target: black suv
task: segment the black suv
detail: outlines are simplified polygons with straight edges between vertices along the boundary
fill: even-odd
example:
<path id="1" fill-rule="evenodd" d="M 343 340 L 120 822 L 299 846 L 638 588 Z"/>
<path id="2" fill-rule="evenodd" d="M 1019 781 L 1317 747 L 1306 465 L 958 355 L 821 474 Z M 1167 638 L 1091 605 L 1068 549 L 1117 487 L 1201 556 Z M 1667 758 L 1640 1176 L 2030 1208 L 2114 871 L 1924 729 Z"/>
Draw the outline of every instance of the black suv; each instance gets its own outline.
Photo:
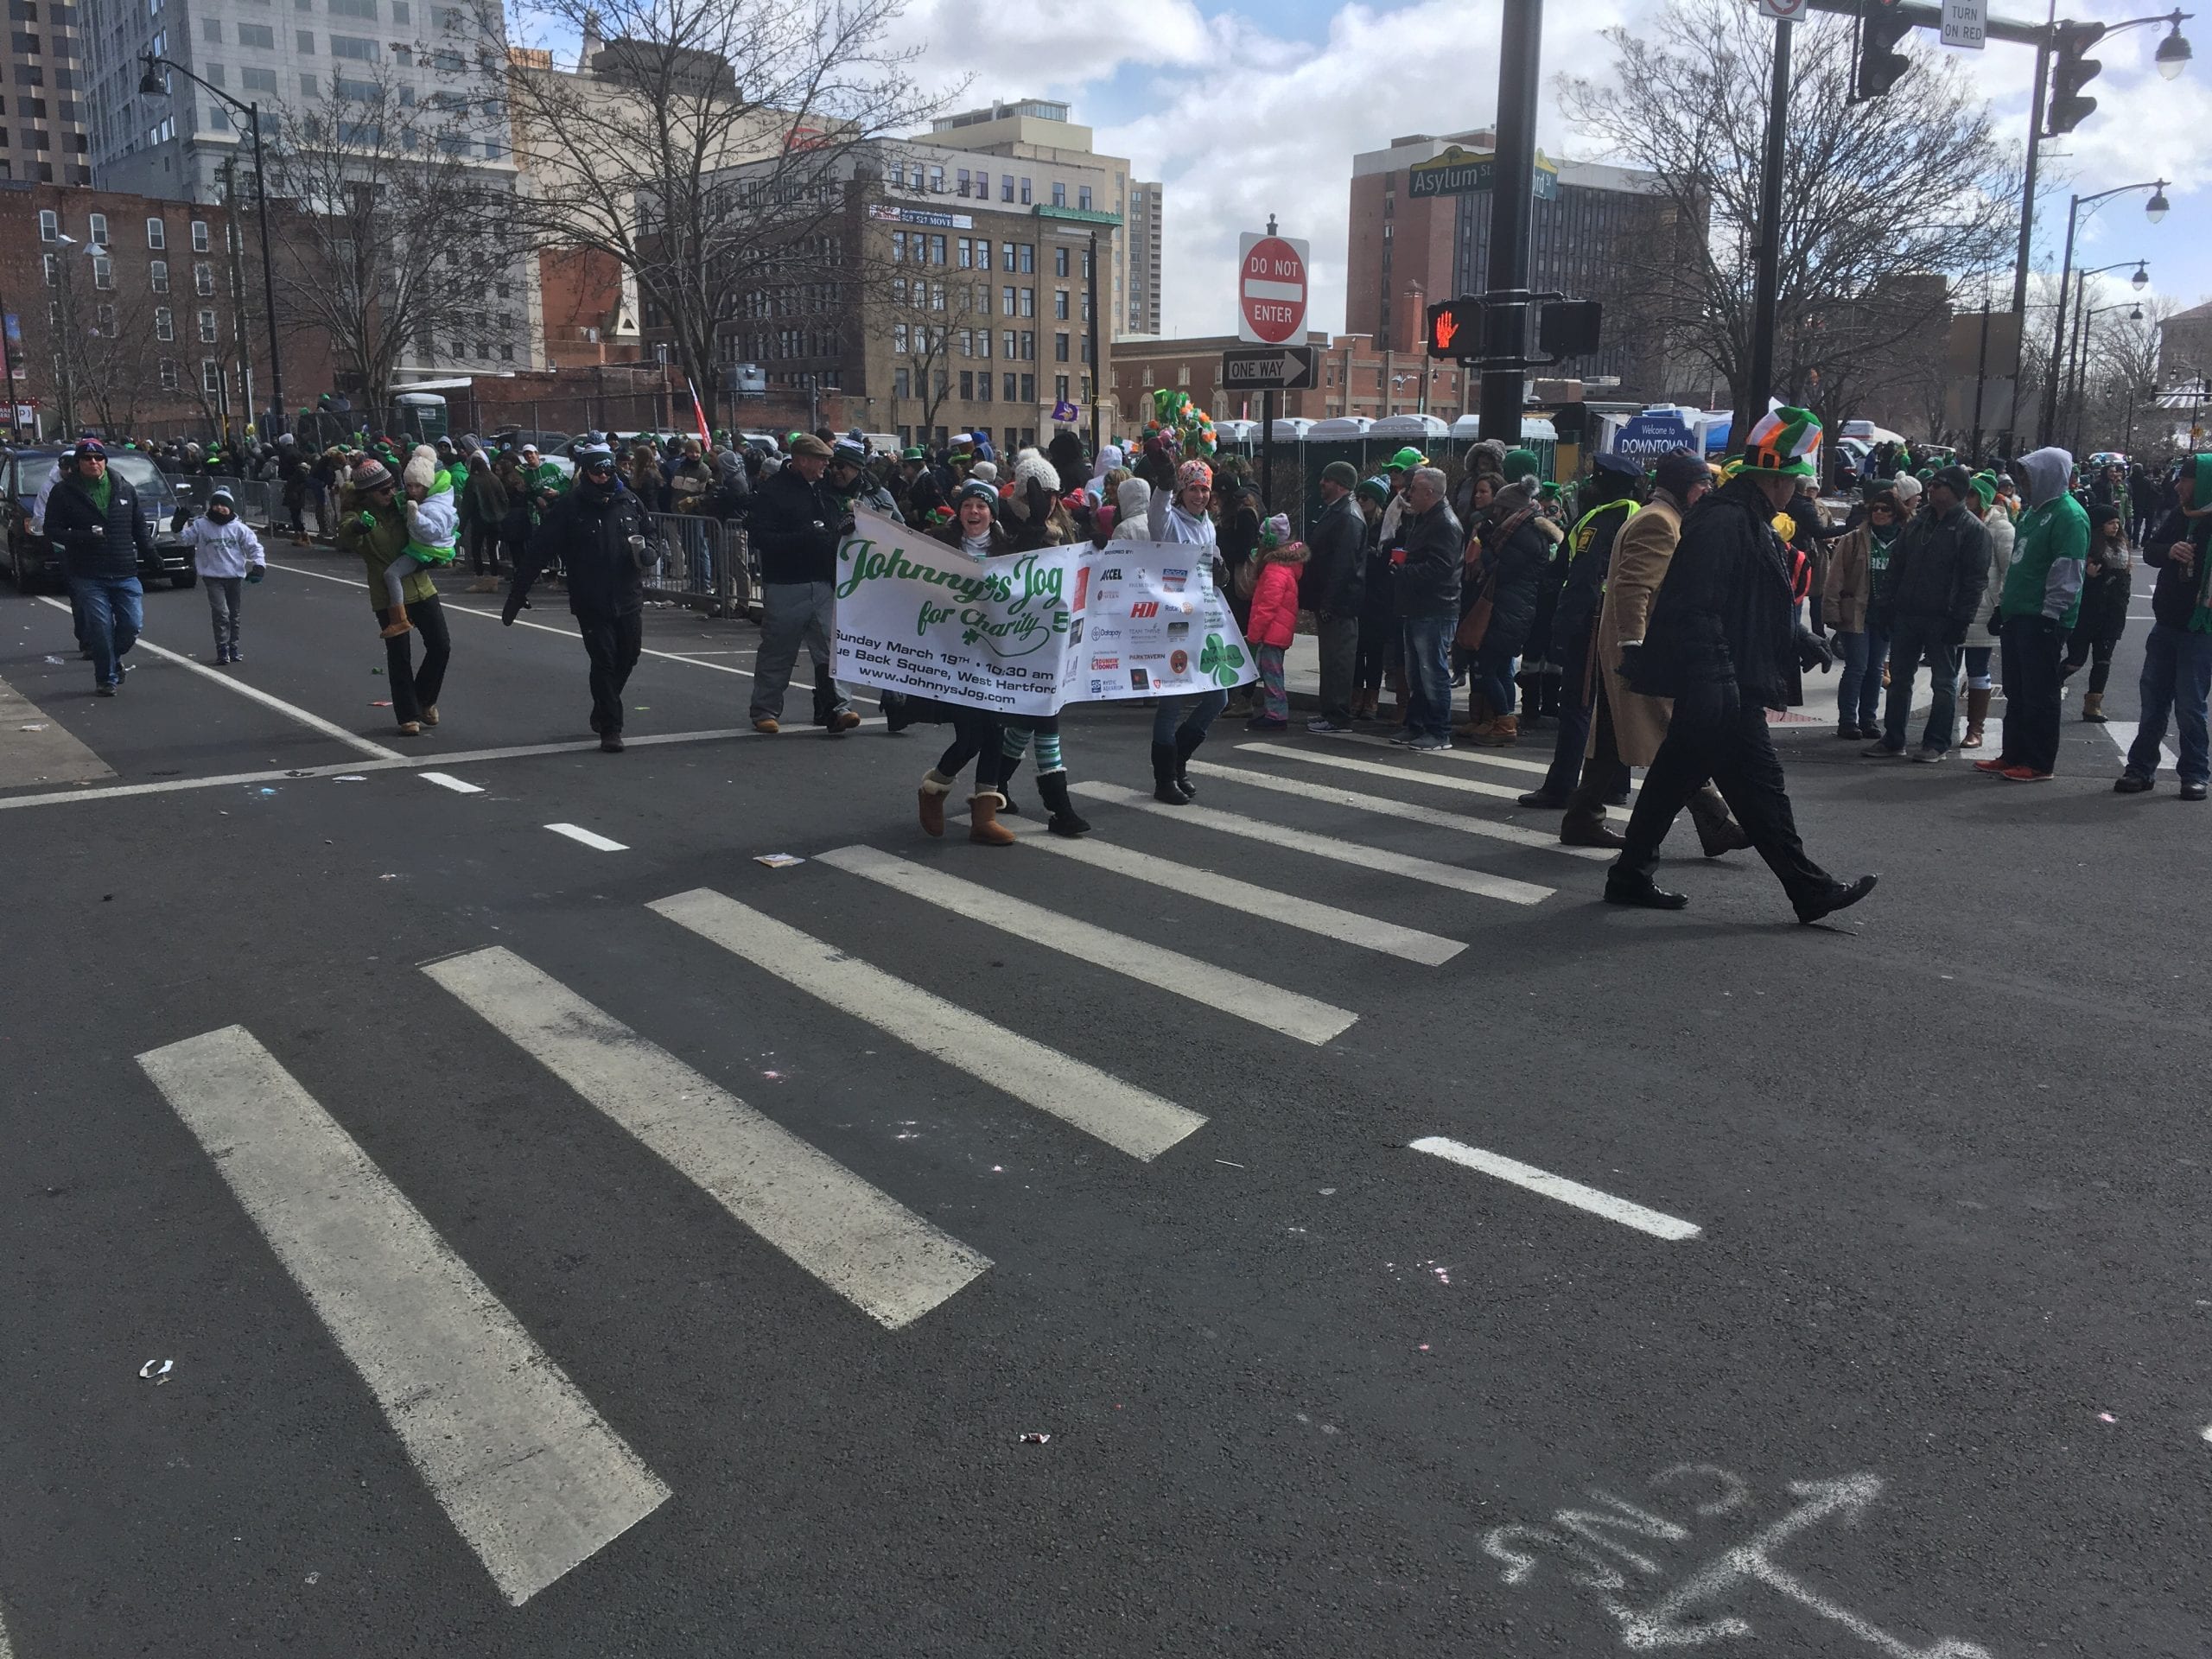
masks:
<path id="1" fill-rule="evenodd" d="M 0 487 L 11 503 L 7 531 L 7 565 L 18 591 L 30 594 L 43 585 L 60 589 L 67 585 L 63 554 L 46 536 L 33 533 L 30 524 L 39 493 L 71 451 L 59 447 L 17 449 L 0 458 Z M 175 490 L 149 457 L 137 451 L 109 451 L 109 468 L 131 484 L 153 538 L 151 556 L 142 557 L 139 574 L 143 584 L 165 576 L 177 588 L 192 587 L 196 581 L 191 550 L 181 536 L 170 529 L 179 502 Z"/>

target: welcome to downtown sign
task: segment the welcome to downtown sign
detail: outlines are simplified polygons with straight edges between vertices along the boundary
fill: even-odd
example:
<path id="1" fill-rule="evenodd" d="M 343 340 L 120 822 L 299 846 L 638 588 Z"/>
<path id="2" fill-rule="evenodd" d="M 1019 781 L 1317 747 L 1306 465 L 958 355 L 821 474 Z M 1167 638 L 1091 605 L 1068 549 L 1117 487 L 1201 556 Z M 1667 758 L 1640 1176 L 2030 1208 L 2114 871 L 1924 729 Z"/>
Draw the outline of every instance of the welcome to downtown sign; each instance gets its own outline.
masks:
<path id="1" fill-rule="evenodd" d="M 839 549 L 833 672 L 841 679 L 1018 715 L 1048 715 L 1071 702 L 1169 696 L 1233 687 L 1256 677 L 1249 652 L 1211 575 L 1212 550 L 1178 543 L 1116 541 L 1099 550 L 1085 543 L 982 558 L 864 509 Z"/>

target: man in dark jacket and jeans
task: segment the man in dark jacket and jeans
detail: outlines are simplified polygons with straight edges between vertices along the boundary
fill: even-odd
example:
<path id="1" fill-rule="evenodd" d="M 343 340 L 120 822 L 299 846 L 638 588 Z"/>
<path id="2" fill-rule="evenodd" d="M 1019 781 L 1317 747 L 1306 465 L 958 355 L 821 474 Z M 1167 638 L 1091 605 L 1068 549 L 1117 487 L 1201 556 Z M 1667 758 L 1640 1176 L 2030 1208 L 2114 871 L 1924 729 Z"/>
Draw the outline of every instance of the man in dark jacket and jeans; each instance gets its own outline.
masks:
<path id="1" fill-rule="evenodd" d="M 1955 736 L 1955 700 L 1961 649 L 1980 607 L 1991 557 L 1986 530 L 1962 503 L 1972 493 L 1971 475 L 1955 464 L 1941 469 L 1927 486 L 1925 508 L 1900 535 L 1873 598 L 1872 620 L 1889 638 L 1891 683 L 1883 737 L 1863 753 L 1872 759 L 1904 755 L 1916 671 L 1924 659 L 1934 684 L 1931 710 L 1915 760 L 1934 763 L 1946 759 Z"/>
<path id="2" fill-rule="evenodd" d="M 663 555 L 663 543 L 639 498 L 621 484 L 611 449 L 595 445 L 580 453 L 575 483 L 553 504 L 519 559 L 500 620 L 511 627 L 537 574 L 550 566 L 566 569 L 569 603 L 590 661 L 591 729 L 600 734 L 602 752 L 622 752 L 623 690 L 641 652 L 644 575 Z"/>
<path id="3" fill-rule="evenodd" d="M 1871 874 L 1844 884 L 1808 860 L 1800 842 L 1765 713 L 1802 701 L 1801 669 L 1818 662 L 1825 671 L 1833 660 L 1825 645 L 1796 622 L 1790 568 L 1770 521 L 1795 496 L 1797 477 L 1812 475 L 1821 430 L 1809 411 L 1785 407 L 1771 411 L 1753 428 L 1739 476 L 1690 511 L 1653 607 L 1644 641 L 1624 651 L 1623 671 L 1636 691 L 1675 699 L 1669 728 L 1633 810 L 1620 857 L 1608 874 L 1605 897 L 1611 902 L 1662 909 L 1684 908 L 1688 897 L 1658 888 L 1649 872 L 1673 820 L 1708 775 L 1789 894 L 1801 922 L 1810 923 L 1859 900 L 1876 883 Z"/>
<path id="4" fill-rule="evenodd" d="M 836 735 L 860 724 L 830 673 L 837 550 L 843 513 L 823 482 L 833 454 L 829 443 L 803 432 L 791 440 L 790 459 L 762 484 L 753 497 L 748 528 L 761 568 L 763 612 L 750 713 L 754 729 L 767 735 L 779 732 L 785 696 L 801 642 L 809 649 L 815 672 L 817 718 Z"/>
<path id="5" fill-rule="evenodd" d="M 1358 478 L 1351 464 L 1338 460 L 1324 468 L 1319 486 L 1323 507 L 1312 524 L 1306 538 L 1310 554 L 1304 575 L 1304 603 L 1318 615 L 1321 714 L 1306 723 L 1308 731 L 1323 734 L 1351 729 L 1360 620 L 1365 586 L 1363 547 L 1367 526 L 1353 497 Z"/>
<path id="6" fill-rule="evenodd" d="M 81 642 L 92 653 L 97 695 L 111 697 L 127 670 L 122 659 L 136 641 L 143 624 L 143 590 L 137 576 L 142 555 L 150 553 L 151 534 L 130 483 L 109 472 L 104 447 L 97 439 L 85 438 L 65 464 L 69 472 L 49 497 L 44 522 L 47 534 L 64 552 Z"/>
<path id="7" fill-rule="evenodd" d="M 2154 787 L 2170 712 L 2178 728 L 2180 798 L 2190 802 L 2204 802 L 2212 774 L 2212 734 L 2208 734 L 2208 698 L 2212 696 L 2212 557 L 2208 557 L 2208 531 L 2212 529 L 2212 518 L 2189 518 L 2183 511 L 2212 498 L 2212 454 L 2192 456 L 2178 480 L 2178 504 L 2155 529 L 2144 548 L 2145 562 L 2158 571 L 2152 600 L 2154 625 L 2146 639 L 2139 685 L 2139 728 L 2113 791 L 2124 794 L 2147 792 Z"/>
<path id="8" fill-rule="evenodd" d="M 1465 535 L 1446 499 L 1448 482 L 1441 470 L 1423 466 L 1414 472 L 1405 491 L 1406 505 L 1391 556 L 1397 615 L 1403 629 L 1409 694 L 1404 733 L 1392 741 L 1419 751 L 1450 749 L 1451 691 L 1450 644 L 1458 626 Z"/>

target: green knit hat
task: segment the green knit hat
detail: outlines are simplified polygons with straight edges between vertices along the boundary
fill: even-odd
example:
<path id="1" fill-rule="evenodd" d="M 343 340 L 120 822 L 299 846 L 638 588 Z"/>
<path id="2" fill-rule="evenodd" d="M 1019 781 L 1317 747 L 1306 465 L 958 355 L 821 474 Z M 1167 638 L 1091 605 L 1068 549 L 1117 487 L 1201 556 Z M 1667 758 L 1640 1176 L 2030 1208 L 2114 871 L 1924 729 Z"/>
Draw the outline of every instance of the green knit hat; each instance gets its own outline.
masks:
<path id="1" fill-rule="evenodd" d="M 1360 481 L 1357 487 L 1356 493 L 1375 502 L 1379 505 L 1387 505 L 1390 498 L 1390 489 L 1387 481 L 1379 477 L 1370 477 Z"/>
<path id="2" fill-rule="evenodd" d="M 1534 452 L 1525 448 L 1517 448 L 1506 452 L 1502 462 L 1504 476 L 1509 482 L 1517 482 L 1525 476 L 1541 476 L 1541 462 Z"/>
<path id="3" fill-rule="evenodd" d="M 1770 476 L 1811 477 L 1816 474 L 1815 457 L 1823 435 L 1817 419 L 1810 411 L 1796 407 L 1779 406 L 1769 412 L 1752 429 L 1739 471 Z"/>
<path id="4" fill-rule="evenodd" d="M 1993 505 L 1996 495 L 1998 481 L 1994 474 L 1987 470 L 1973 475 L 1970 482 L 1972 489 L 1980 501 L 1981 511 L 1986 513 Z"/>

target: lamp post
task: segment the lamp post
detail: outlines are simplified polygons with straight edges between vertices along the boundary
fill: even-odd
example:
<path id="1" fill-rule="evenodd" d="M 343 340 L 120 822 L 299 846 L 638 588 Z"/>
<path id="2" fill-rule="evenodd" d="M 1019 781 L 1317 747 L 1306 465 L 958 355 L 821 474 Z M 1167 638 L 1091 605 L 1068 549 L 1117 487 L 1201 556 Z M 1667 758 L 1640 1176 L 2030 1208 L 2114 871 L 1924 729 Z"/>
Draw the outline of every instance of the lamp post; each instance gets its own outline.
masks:
<path id="1" fill-rule="evenodd" d="M 2147 189 L 2154 193 L 2145 207 L 2146 218 L 2154 225 L 2161 221 L 2171 207 L 2164 191 L 2170 181 L 2162 178 L 2156 181 L 2119 187 L 2087 196 L 2075 195 L 2070 200 L 2058 306 L 2038 435 L 2038 447 L 2049 447 L 2056 424 L 2060 366 L 2065 356 L 2066 305 L 2072 254 L 2081 207 L 2134 191 Z"/>
<path id="2" fill-rule="evenodd" d="M 2147 261 L 2128 260 L 2076 274 L 2072 338 L 2069 348 L 2069 363 L 2060 381 L 2069 400 L 2078 397 L 2080 379 L 2086 372 L 2086 337 L 2084 322 L 2088 278 L 2133 264 L 2136 268 L 2130 284 L 2139 295 L 2148 283 Z M 2116 307 L 2103 307 L 2086 312 L 2089 317 Z"/>
<path id="3" fill-rule="evenodd" d="M 144 67 L 138 90 L 143 96 L 158 97 L 170 91 L 161 70 L 164 67 L 175 72 L 247 117 L 254 149 L 257 207 L 264 271 L 264 298 L 273 402 L 280 427 L 289 419 L 289 406 L 283 387 L 276 313 L 262 130 L 257 102 L 244 103 L 168 58 L 148 53 L 142 57 Z"/>
<path id="4" fill-rule="evenodd" d="M 2080 451 L 2086 398 L 2087 351 L 2082 350 L 2072 393 L 2073 424 L 2073 448 L 2077 456 Z M 2077 340 L 2084 334 L 2087 322 L 2094 320 L 2094 316 L 2125 308 L 2132 308 L 2131 321 L 2141 321 L 2144 315 L 2139 302 L 2131 300 L 2110 306 L 2090 308 L 2076 320 Z"/>

